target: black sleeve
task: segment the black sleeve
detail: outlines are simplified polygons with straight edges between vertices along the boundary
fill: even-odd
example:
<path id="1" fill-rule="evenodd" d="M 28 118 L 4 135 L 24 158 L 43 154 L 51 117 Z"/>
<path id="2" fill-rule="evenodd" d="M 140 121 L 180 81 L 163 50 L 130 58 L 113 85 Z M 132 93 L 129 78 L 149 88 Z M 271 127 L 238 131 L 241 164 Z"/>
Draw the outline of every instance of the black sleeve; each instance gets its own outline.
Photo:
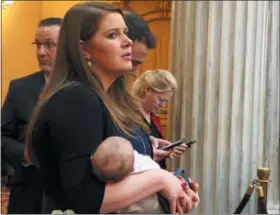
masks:
<path id="1" fill-rule="evenodd" d="M 101 142 L 103 134 L 104 114 L 104 106 L 95 92 L 91 92 L 78 89 L 80 90 L 71 90 L 67 93 L 61 93 L 49 107 L 52 112 L 49 116 L 49 120 L 50 136 L 56 156 L 60 162 L 59 164 L 61 183 L 66 195 L 68 196 L 74 208 L 73 208 L 76 213 L 99 213 L 103 200 L 105 189 L 105 183 L 99 180 L 92 174 L 90 162 L 90 156 Z"/>
<path id="2" fill-rule="evenodd" d="M 164 139 L 162 135 L 158 129 L 157 128 L 153 121 L 151 120 L 150 124 L 149 122 L 148 124 L 150 128 L 151 132 L 151 136 L 155 136 L 153 137 Z M 168 170 L 167 169 L 167 164 L 166 159 L 164 159 L 158 162 L 158 163 L 162 169 Z"/>
<path id="3" fill-rule="evenodd" d="M 17 140 L 18 130 L 18 123 L 16 110 L 14 98 L 16 98 L 17 91 L 16 86 L 15 86 L 13 81 L 11 81 L 9 87 L 7 95 L 1 110 L 1 147 L 3 159 L 4 160 L 14 167 L 18 166 L 23 159 L 24 155 L 24 144 L 20 142 Z"/>

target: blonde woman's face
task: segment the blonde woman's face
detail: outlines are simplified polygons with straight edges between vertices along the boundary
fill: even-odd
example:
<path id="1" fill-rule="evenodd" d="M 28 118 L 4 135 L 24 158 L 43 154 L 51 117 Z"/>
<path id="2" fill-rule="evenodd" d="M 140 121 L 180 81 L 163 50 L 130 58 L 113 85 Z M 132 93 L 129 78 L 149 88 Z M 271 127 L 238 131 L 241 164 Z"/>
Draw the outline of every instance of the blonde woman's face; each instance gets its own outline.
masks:
<path id="1" fill-rule="evenodd" d="M 160 108 L 167 102 L 168 102 L 173 95 L 173 93 L 171 92 L 164 92 L 162 93 L 156 92 L 153 90 L 149 90 L 146 94 L 145 98 L 144 98 L 142 103 L 143 107 L 147 112 L 156 113 L 156 111 Z"/>

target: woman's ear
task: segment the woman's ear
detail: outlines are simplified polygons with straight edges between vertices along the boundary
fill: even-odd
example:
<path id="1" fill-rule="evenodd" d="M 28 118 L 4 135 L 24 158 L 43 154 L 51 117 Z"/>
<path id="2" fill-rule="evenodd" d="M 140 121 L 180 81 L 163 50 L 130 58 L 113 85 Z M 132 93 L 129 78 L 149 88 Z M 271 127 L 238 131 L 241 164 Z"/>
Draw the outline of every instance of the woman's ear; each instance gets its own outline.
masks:
<path id="1" fill-rule="evenodd" d="M 144 92 L 145 97 L 150 91 L 150 88 L 149 87 L 145 87 Z"/>
<path id="2" fill-rule="evenodd" d="M 86 60 L 91 60 L 92 58 L 92 57 L 89 51 L 88 52 L 88 48 L 85 42 L 81 40 L 80 41 L 80 48 L 83 55 Z"/>

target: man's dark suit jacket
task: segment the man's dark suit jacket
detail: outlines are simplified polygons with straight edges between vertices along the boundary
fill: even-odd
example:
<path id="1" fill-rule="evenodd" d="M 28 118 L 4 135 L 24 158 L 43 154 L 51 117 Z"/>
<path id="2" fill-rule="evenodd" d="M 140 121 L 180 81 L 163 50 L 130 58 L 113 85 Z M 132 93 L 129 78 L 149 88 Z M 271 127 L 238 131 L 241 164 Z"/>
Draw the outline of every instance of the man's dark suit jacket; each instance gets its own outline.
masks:
<path id="1" fill-rule="evenodd" d="M 33 166 L 23 166 L 22 163 L 24 155 L 24 134 L 27 124 L 29 121 L 38 99 L 41 91 L 45 83 L 43 72 L 37 72 L 30 75 L 17 79 L 11 81 L 9 87 L 8 92 L 1 111 L 1 144 L 2 162 L 7 163 L 13 167 L 14 173 L 9 184 L 13 185 L 34 184 L 34 186 L 41 186 L 43 185 L 38 185 L 40 174 L 38 169 Z M 11 195 L 13 195 L 13 189 L 11 189 Z"/>

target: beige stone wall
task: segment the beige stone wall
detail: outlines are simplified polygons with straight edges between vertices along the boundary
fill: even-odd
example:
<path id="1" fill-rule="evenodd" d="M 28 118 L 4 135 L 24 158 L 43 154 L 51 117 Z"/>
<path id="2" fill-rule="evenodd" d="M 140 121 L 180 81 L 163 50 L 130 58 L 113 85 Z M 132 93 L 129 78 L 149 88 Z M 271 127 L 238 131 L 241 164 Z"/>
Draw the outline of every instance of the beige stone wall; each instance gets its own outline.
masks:
<path id="1" fill-rule="evenodd" d="M 271 177 L 272 181 L 269 185 L 268 205 L 279 205 L 279 83 L 279 2 L 249 1 L 173 1 L 172 15 L 171 46 L 172 50 L 170 69 L 178 80 L 179 88 L 171 103 L 169 127 L 169 137 L 174 140 L 184 137 L 198 141 L 195 146 L 191 149 L 180 159 L 170 162 L 170 166 L 174 168 L 180 166 L 187 170 L 190 176 L 198 181 L 200 185 L 201 204 L 194 213 L 233 213 L 252 179 L 256 176 L 256 168 L 263 166 L 271 168 Z M 252 195 L 249 206 L 245 208 L 244 213 L 256 213 L 256 194 Z"/>

